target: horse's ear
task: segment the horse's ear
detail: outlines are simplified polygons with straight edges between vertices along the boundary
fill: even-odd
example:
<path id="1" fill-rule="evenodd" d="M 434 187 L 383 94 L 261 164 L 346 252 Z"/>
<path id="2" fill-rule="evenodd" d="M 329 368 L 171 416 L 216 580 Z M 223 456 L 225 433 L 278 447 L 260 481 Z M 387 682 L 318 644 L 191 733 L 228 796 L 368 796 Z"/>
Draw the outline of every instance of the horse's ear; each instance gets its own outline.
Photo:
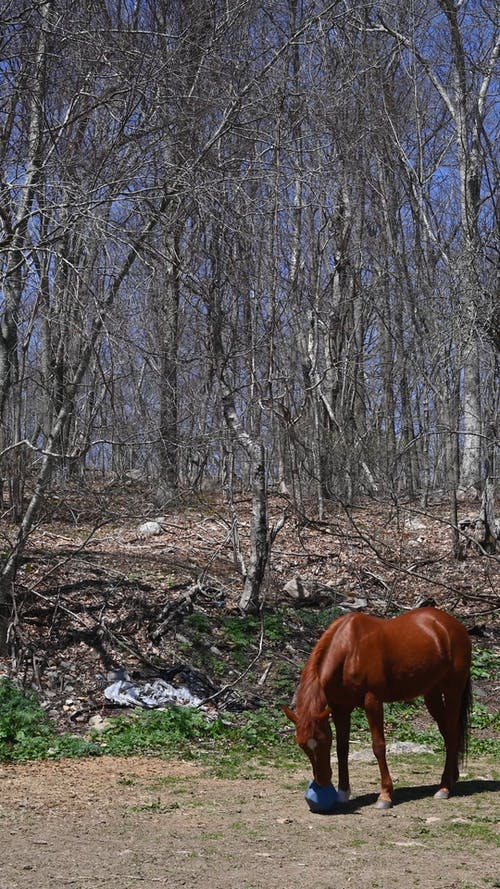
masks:
<path id="1" fill-rule="evenodd" d="M 290 709 L 290 708 L 286 706 L 282 706 L 282 710 L 288 718 L 289 719 L 296 725 L 297 723 L 297 717 L 294 711 Z"/>

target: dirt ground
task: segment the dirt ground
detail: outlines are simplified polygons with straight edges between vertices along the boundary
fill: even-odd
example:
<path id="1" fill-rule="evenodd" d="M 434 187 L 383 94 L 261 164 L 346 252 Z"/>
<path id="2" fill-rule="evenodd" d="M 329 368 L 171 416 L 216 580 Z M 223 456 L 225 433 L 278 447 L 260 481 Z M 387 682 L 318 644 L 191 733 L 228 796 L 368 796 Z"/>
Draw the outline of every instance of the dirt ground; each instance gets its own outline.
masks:
<path id="1" fill-rule="evenodd" d="M 277 772 L 247 780 L 225 780 L 208 776 L 198 765 L 144 757 L 124 759 L 108 758 L 0 766 L 0 889 L 53 889 L 58 887 L 124 889 L 155 887 L 203 886 L 207 889 L 328 889 L 390 887 L 397 889 L 462 889 L 500 886 L 499 823 L 499 774 L 490 761 L 474 762 L 450 801 L 436 801 L 431 797 L 438 775 L 419 757 L 396 759 L 391 764 L 397 790 L 395 807 L 386 813 L 372 808 L 377 785 L 377 769 L 374 763 L 353 762 L 351 778 L 359 795 L 334 816 L 311 815 L 302 797 L 309 777 L 306 769 L 295 773 Z"/>

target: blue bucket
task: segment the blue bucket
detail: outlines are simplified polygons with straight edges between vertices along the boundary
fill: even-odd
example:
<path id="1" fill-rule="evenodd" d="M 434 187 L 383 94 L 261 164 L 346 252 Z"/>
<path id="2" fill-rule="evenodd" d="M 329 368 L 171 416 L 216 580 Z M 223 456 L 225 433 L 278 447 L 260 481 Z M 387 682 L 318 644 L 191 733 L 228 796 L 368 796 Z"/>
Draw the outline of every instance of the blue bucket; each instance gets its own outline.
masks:
<path id="1" fill-rule="evenodd" d="M 305 798 L 312 813 L 325 814 L 332 812 L 336 807 L 338 803 L 338 796 L 333 784 L 324 785 L 320 785 L 314 780 L 309 783 L 305 796 Z"/>

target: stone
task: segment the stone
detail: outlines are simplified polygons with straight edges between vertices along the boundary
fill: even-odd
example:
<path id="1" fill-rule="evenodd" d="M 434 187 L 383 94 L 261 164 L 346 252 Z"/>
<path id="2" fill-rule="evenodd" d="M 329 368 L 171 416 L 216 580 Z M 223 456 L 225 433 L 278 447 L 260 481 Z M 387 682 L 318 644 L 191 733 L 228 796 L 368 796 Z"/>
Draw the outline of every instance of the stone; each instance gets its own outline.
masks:
<path id="1" fill-rule="evenodd" d="M 147 538 L 148 537 L 157 536 L 161 534 L 163 530 L 162 526 L 159 522 L 155 521 L 148 521 L 141 524 L 137 529 L 137 533 L 139 537 Z"/>
<path id="2" fill-rule="evenodd" d="M 306 591 L 301 579 L 298 575 L 294 577 L 284 585 L 283 590 L 286 594 L 288 596 L 296 601 L 300 601 L 306 598 Z"/>
<path id="3" fill-rule="evenodd" d="M 96 714 L 89 719 L 88 724 L 89 729 L 99 732 L 103 732 L 110 724 L 110 720 L 103 718 L 100 714 Z"/>

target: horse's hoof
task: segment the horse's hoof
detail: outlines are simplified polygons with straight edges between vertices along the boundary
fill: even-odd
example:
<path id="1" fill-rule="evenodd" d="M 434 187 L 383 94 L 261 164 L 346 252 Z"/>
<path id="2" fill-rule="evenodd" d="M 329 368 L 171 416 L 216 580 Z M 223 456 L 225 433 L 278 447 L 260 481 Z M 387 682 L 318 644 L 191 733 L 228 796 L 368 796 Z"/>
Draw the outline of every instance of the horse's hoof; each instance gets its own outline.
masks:
<path id="1" fill-rule="evenodd" d="M 448 790 L 443 788 L 439 790 L 434 794 L 434 799 L 448 799 L 450 794 Z"/>
<path id="2" fill-rule="evenodd" d="M 351 797 L 351 795 L 350 791 L 340 790 L 340 788 L 337 792 L 337 798 L 339 803 L 345 803 L 349 801 Z"/>
<path id="3" fill-rule="evenodd" d="M 378 799 L 376 803 L 375 804 L 375 808 L 378 809 L 383 810 L 387 810 L 391 808 L 393 804 L 392 801 L 383 799 Z"/>

